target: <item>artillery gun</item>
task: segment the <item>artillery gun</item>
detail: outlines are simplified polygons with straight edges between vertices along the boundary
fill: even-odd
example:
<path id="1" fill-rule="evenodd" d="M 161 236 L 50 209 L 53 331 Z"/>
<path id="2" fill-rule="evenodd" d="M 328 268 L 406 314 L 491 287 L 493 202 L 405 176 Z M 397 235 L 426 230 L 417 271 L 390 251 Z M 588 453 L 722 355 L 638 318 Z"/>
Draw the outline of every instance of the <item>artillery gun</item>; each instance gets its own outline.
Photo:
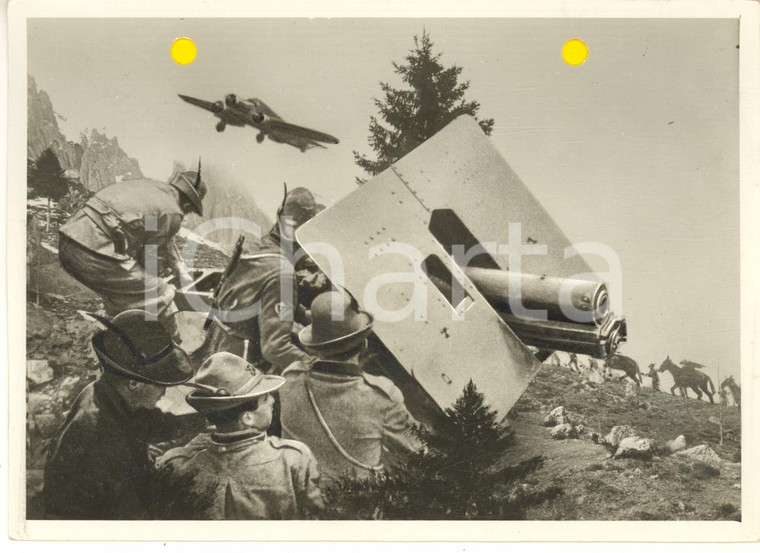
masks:
<path id="1" fill-rule="evenodd" d="M 435 423 L 444 409 L 451 406 L 471 379 L 484 395 L 487 403 L 504 417 L 552 351 L 559 350 L 606 358 L 626 339 L 626 321 L 613 313 L 610 290 L 579 255 L 573 255 L 567 237 L 491 144 L 473 118 L 463 115 L 395 164 L 303 225 L 296 233 L 298 242 L 333 283 L 350 291 L 375 318 L 365 370 L 386 373 L 400 388 L 410 411 L 419 421 Z M 177 294 L 211 294 L 197 283 Z M 340 254 L 338 264 L 325 253 L 325 244 Z M 219 278 L 206 272 L 200 280 L 212 283 Z M 515 263 L 514 248 L 525 250 Z"/>

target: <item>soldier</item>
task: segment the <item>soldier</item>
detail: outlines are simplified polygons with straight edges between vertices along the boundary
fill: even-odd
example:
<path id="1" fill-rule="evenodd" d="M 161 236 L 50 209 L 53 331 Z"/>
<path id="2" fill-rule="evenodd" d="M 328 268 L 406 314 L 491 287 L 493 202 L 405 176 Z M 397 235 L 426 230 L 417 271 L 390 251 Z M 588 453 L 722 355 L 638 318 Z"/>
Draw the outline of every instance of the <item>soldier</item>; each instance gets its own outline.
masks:
<path id="1" fill-rule="evenodd" d="M 126 181 L 113 184 L 99 191 L 60 228 L 59 255 L 62 266 L 69 274 L 103 298 L 106 314 L 112 316 L 129 309 L 144 309 L 156 315 L 179 344 L 179 333 L 172 317 L 175 289 L 157 276 L 162 269 L 169 268 L 182 282 L 190 279 L 174 240 L 186 213 L 194 212 L 203 215 L 202 201 L 208 188 L 200 176 L 200 161 L 198 171 L 175 173 L 168 184 L 148 179 Z M 145 271 L 151 250 L 145 251 L 149 245 L 156 248 L 158 266 L 155 272 Z"/>
<path id="2" fill-rule="evenodd" d="M 651 377 L 652 387 L 653 391 L 659 391 L 660 387 L 659 388 L 659 383 L 660 383 L 658 374 L 655 368 L 655 364 L 650 362 L 649 367 L 649 371 L 646 376 Z"/>
<path id="3" fill-rule="evenodd" d="M 187 402 L 195 409 L 204 414 L 215 429 L 212 434 L 203 433 L 184 446 L 168 451 L 158 462 L 175 468 L 179 474 L 191 474 L 200 490 L 213 489 L 213 503 L 208 517 L 216 519 L 300 519 L 316 513 L 323 508 L 316 462 L 308 447 L 302 443 L 265 435 L 274 414 L 272 393 L 285 383 L 285 378 L 263 374 L 237 355 L 221 352 L 209 357 L 200 368 L 194 383 L 199 388 L 188 395 Z"/>
<path id="4" fill-rule="evenodd" d="M 299 333 L 301 343 L 320 358 L 310 369 L 301 363 L 294 364 L 282 374 L 288 380 L 281 390 L 283 435 L 306 443 L 316 456 L 324 482 L 330 483 L 343 474 L 365 477 L 395 463 L 419 449 L 419 445 L 410 432 L 414 421 L 405 406 L 401 392 L 388 378 L 363 373 L 359 363 L 360 356 L 367 350 L 367 339 L 372 327 L 372 316 L 359 309 L 354 299 L 338 292 L 329 292 L 318 295 L 311 307 L 313 322 Z M 343 309 L 335 317 L 331 317 L 333 303 Z"/>
<path id="5" fill-rule="evenodd" d="M 316 360 L 293 342 L 294 321 L 304 312 L 298 309 L 299 304 L 294 269 L 295 230 L 319 212 L 322 207 L 315 200 L 311 192 L 305 188 L 296 188 L 286 194 L 277 213 L 277 221 L 267 236 L 262 239 L 259 251 L 250 255 L 243 255 L 222 284 L 217 297 L 216 312 L 203 344 L 192 356 L 196 365 L 212 354 L 221 351 L 235 353 L 265 372 L 280 374 L 288 366 L 297 361 L 310 365 Z M 269 432 L 277 436 L 281 435 L 279 394 L 274 393 L 275 402 L 273 424 Z M 224 313 L 237 314 L 247 309 L 254 309 L 254 314 L 241 320 L 233 320 Z M 301 316 L 302 323 L 307 321 Z"/>
<path id="6" fill-rule="evenodd" d="M 569 358 L 568 366 L 572 371 L 580 374 L 581 370 L 578 364 L 578 359 L 576 353 L 572 352 L 571 351 Z"/>
<path id="7" fill-rule="evenodd" d="M 174 438 L 181 427 L 177 419 L 153 409 L 167 387 L 186 382 L 193 374 L 192 365 L 185 352 L 172 342 L 170 334 L 158 321 L 149 320 L 149 313 L 139 310 L 129 310 L 120 314 L 110 322 L 95 315 L 108 329 L 94 334 L 92 344 L 105 372 L 80 392 L 52 444 L 46 465 L 43 493 L 47 514 L 53 518 L 76 519 L 143 519 L 152 518 L 150 509 L 152 502 L 148 494 L 152 466 L 148 454 L 147 440 L 164 441 Z M 186 429 L 198 432 L 197 418 Z"/>
<path id="8" fill-rule="evenodd" d="M 294 267 L 294 231 L 319 211 L 319 207 L 310 191 L 305 188 L 295 188 L 286 195 L 277 215 L 278 220 L 268 235 L 262 239 L 261 247 L 255 254 L 241 256 L 218 292 L 217 311 L 202 347 L 193 354 L 196 364 L 216 352 L 225 351 L 241 356 L 263 371 L 279 374 L 288 366 L 298 360 L 309 365 L 315 360 L 292 341 L 292 333 L 298 304 Z M 240 321 L 234 320 L 232 315 L 257 307 L 252 316 Z"/>

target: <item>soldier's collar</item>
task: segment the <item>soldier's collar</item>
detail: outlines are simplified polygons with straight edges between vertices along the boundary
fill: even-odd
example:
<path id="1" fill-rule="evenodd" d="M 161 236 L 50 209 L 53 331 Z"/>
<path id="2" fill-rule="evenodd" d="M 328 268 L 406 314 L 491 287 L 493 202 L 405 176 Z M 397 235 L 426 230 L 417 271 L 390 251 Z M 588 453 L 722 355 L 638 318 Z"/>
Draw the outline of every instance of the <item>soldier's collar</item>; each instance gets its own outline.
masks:
<path id="1" fill-rule="evenodd" d="M 108 381 L 99 378 L 93 382 L 95 393 L 100 401 L 108 404 L 113 412 L 124 421 L 132 422 L 132 413 L 137 409 L 131 406 L 118 390 L 111 385 Z"/>
<path id="2" fill-rule="evenodd" d="M 214 443 L 227 445 L 238 442 L 250 440 L 253 442 L 263 441 L 266 437 L 266 433 L 255 429 L 248 429 L 239 431 L 220 433 L 215 432 L 211 434 L 211 439 Z"/>
<path id="3" fill-rule="evenodd" d="M 269 245 L 280 248 L 282 239 L 280 232 L 278 223 L 276 222 L 272 228 L 266 236 L 262 240 L 262 242 L 269 242 Z"/>
<path id="4" fill-rule="evenodd" d="M 313 364 L 312 370 L 333 374 L 337 374 L 353 376 L 361 376 L 363 372 L 359 364 L 354 363 L 350 363 L 328 360 L 319 360 Z"/>

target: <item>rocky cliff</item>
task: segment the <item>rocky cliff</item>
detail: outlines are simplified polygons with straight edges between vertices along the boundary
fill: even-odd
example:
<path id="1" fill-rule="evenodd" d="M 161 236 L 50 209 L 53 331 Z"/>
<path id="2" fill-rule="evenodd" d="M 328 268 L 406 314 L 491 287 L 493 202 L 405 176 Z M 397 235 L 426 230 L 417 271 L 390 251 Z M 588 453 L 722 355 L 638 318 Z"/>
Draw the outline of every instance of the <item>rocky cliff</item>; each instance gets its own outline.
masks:
<path id="1" fill-rule="evenodd" d="M 143 178 L 138 161 L 134 158 L 129 157 L 120 147 L 116 137 L 110 139 L 93 128 L 89 139 L 83 135 L 82 140 L 83 151 L 79 168 L 79 179 L 90 191 L 96 191 L 109 184 L 122 181 Z"/>
<path id="2" fill-rule="evenodd" d="M 44 90 L 39 90 L 33 77 L 28 75 L 28 99 L 27 156 L 35 160 L 47 148 L 52 146 L 62 166 L 69 176 L 76 178 L 89 190 L 93 192 L 115 182 L 143 177 L 137 160 L 128 156 L 119 146 L 117 138 L 110 138 L 93 129 L 89 136 L 83 134 L 78 143 L 68 140 L 60 130 L 50 97 Z"/>
<path id="3" fill-rule="evenodd" d="M 65 142 L 65 138 L 59 129 L 55 113 L 54 113 L 51 100 L 45 91 L 37 89 L 36 82 L 32 76 L 28 76 L 28 127 L 27 154 L 29 158 L 35 159 L 50 145 L 56 143 L 60 144 Z"/>
<path id="4" fill-rule="evenodd" d="M 110 138 L 95 129 L 83 132 L 78 143 L 68 140 L 59 128 L 55 111 L 49 95 L 43 90 L 39 90 L 33 77 L 28 75 L 28 126 L 27 155 L 34 160 L 51 145 L 68 176 L 77 179 L 92 193 L 112 183 L 143 178 L 138 160 L 128 156 L 121 148 L 116 137 Z M 242 218 L 259 226 L 263 235 L 271 228 L 271 219 L 259 209 L 248 188 L 238 181 L 238 176 L 208 163 L 203 166 L 203 174 L 209 186 L 209 192 L 204 202 L 205 217 L 187 216 L 185 226 L 192 229 L 202 222 L 223 217 Z M 224 228 L 211 234 L 207 238 L 226 245 L 234 244 L 241 231 L 233 228 Z M 174 170 L 185 170 L 185 164 L 175 163 Z"/>

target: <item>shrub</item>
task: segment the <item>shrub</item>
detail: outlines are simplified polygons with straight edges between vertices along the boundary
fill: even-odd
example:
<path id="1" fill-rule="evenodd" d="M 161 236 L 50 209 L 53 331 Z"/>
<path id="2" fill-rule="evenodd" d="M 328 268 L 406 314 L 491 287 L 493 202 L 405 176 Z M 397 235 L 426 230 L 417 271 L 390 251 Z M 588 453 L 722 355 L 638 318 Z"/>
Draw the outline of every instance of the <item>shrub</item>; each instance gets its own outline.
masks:
<path id="1" fill-rule="evenodd" d="M 160 520 L 206 520 L 210 518 L 208 514 L 213 502 L 219 482 L 212 482 L 205 485 L 199 485 L 193 473 L 183 474 L 179 473 L 170 465 L 165 465 L 160 468 L 152 470 L 148 488 L 150 495 L 150 503 L 153 509 L 152 518 Z"/>
<path id="2" fill-rule="evenodd" d="M 717 468 L 707 463 L 700 461 L 696 461 L 692 466 L 693 477 L 700 480 L 706 480 L 710 478 L 719 476 L 721 471 Z"/>
<path id="3" fill-rule="evenodd" d="M 85 203 L 93 194 L 89 190 L 76 180 L 72 179 L 68 179 L 68 191 L 58 202 L 60 208 L 65 218 L 69 217 L 82 207 Z"/>
<path id="4" fill-rule="evenodd" d="M 497 421 L 495 412 L 484 404 L 484 399 L 471 380 L 452 408 L 446 410 L 444 427 L 436 434 L 418 427 L 416 433 L 426 449 L 387 471 L 367 479 L 355 479 L 344 477 L 324 491 L 326 510 L 321 519 L 386 519 L 419 520 L 459 519 L 478 520 L 524 520 L 529 507 L 559 496 L 563 491 L 557 486 L 537 488 L 525 482 L 525 477 L 535 471 L 545 459 L 539 456 L 495 470 L 494 462 L 512 442 L 512 436 Z"/>
<path id="5" fill-rule="evenodd" d="M 718 505 L 714 509 L 714 515 L 715 519 L 722 520 L 730 520 L 741 521 L 741 515 L 739 510 L 734 504 L 730 503 L 723 503 Z"/>

